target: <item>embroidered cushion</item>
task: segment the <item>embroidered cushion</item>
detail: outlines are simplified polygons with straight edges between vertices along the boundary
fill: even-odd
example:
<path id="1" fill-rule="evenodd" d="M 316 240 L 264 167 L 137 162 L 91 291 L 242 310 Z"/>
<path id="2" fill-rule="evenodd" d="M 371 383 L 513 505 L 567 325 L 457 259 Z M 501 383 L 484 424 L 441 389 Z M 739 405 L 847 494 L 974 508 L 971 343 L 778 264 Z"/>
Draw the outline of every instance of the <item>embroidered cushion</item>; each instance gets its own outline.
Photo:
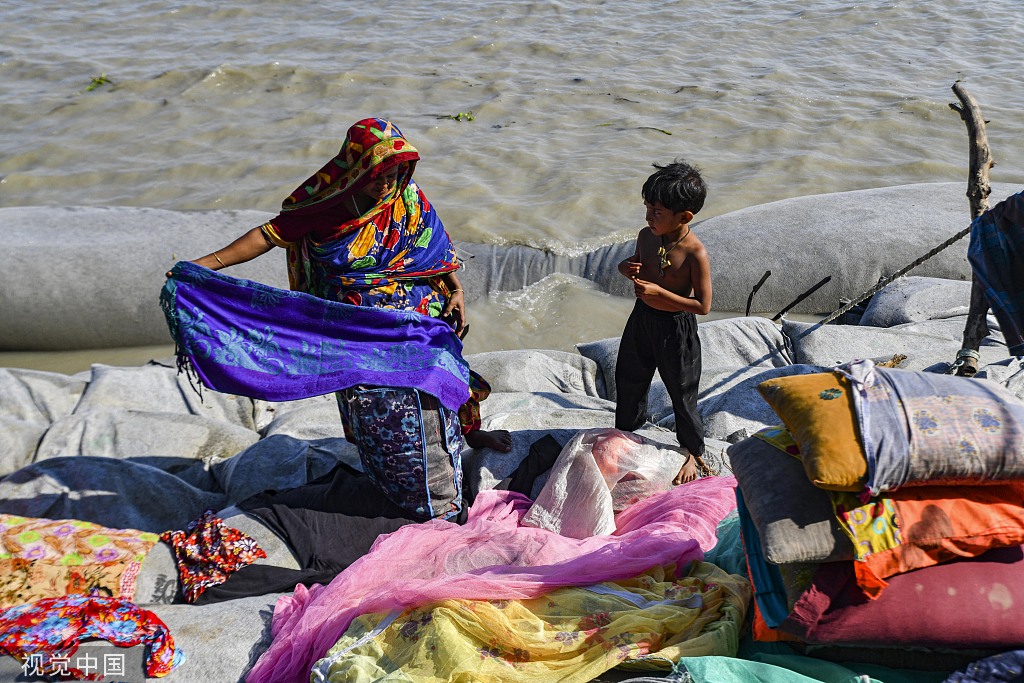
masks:
<path id="1" fill-rule="evenodd" d="M 850 383 L 846 378 L 831 372 L 775 378 L 759 384 L 757 389 L 783 422 L 798 444 L 807 478 L 816 486 L 827 489 L 854 492 L 862 490 L 867 476 L 867 462 L 856 421 L 856 417 Z"/>

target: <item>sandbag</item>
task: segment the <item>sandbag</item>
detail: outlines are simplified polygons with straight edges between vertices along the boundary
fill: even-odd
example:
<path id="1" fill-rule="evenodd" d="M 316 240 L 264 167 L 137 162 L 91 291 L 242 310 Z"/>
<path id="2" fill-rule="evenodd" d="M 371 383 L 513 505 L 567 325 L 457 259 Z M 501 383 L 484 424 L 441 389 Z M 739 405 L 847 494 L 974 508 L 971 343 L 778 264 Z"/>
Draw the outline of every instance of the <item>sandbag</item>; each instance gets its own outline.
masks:
<path id="1" fill-rule="evenodd" d="M 6 246 L 4 268 L 0 269 L 0 307 L 6 324 L 0 329 L 1 350 L 49 350 L 166 344 L 168 339 L 162 317 L 154 302 L 166 272 L 177 260 L 196 258 L 217 249 L 273 216 L 262 211 L 176 211 L 123 207 L 0 207 Z M 774 272 L 754 298 L 752 311 L 775 314 L 828 273 L 834 279 L 794 308 L 795 313 L 827 313 L 839 307 L 840 301 L 864 291 L 963 229 L 970 221 L 961 183 L 928 183 L 792 198 L 743 209 L 696 222 L 693 226 L 710 253 L 716 311 L 744 311 L 750 291 L 767 269 Z M 466 265 L 463 281 L 468 302 L 496 291 L 516 291 L 556 272 L 588 278 L 612 295 L 631 296 L 630 283 L 616 271 L 616 264 L 633 252 L 633 239 L 576 256 L 522 246 L 458 243 L 457 248 Z M 972 273 L 963 250 L 951 247 L 917 267 L 916 275 L 966 280 Z M 282 258 L 263 258 L 232 268 L 233 274 L 277 287 L 288 287 Z M 1020 189 L 1014 185 L 993 183 L 991 201 L 999 201 Z M 110 288 L 110 272 L 118 273 L 118 287 Z"/>
<path id="2" fill-rule="evenodd" d="M 58 373 L 12 368 L 0 368 L 0 478 L 30 464 L 35 460 L 38 446 L 53 422 L 68 416 L 75 408 L 87 386 L 88 380 L 83 376 L 70 376 Z"/>
<path id="3" fill-rule="evenodd" d="M 707 248 L 711 258 L 716 310 L 743 311 L 750 291 L 768 269 L 773 273 L 753 297 L 752 312 L 776 314 L 828 274 L 833 279 L 791 309 L 795 313 L 826 314 L 838 309 L 843 298 L 850 299 L 873 287 L 882 277 L 890 276 L 970 225 L 971 218 L 962 183 L 931 183 L 888 187 L 786 199 L 734 211 L 696 223 L 694 229 Z M 915 268 L 914 275 L 960 280 L 972 277 L 963 242 L 939 252 Z M 1002 199 L 1019 190 L 1017 184 L 993 183 L 991 201 Z"/>
<path id="4" fill-rule="evenodd" d="M 879 327 L 890 327 L 901 324 L 966 315 L 969 309 L 971 285 L 970 279 L 960 280 L 915 276 L 899 277 L 871 297 L 858 324 Z"/>
<path id="5" fill-rule="evenodd" d="M 105 457 L 75 457 L 51 458 L 21 469 L 0 479 L 0 512 L 28 517 L 38 517 L 54 519 L 79 519 L 114 528 L 129 528 L 158 533 L 171 529 L 182 528 L 206 509 L 221 509 L 224 505 L 224 494 L 199 489 L 176 476 L 154 466 L 131 461 Z"/>
<path id="6" fill-rule="evenodd" d="M 187 375 L 171 367 L 152 363 L 135 367 L 119 367 L 97 364 L 92 367 L 89 381 L 75 409 L 76 413 L 98 409 L 137 411 L 198 416 L 251 431 L 255 430 L 253 400 L 246 397 L 216 392 L 191 383 Z"/>
<path id="7" fill-rule="evenodd" d="M 15 368 L 0 368 L 0 415 L 12 419 L 48 424 L 68 415 L 75 409 L 87 386 L 88 380 L 82 375 L 71 376 L 59 373 Z"/>
<path id="8" fill-rule="evenodd" d="M 230 457 L 259 440 L 258 432 L 199 415 L 141 411 L 128 411 L 117 408 L 98 408 L 77 412 L 52 424 L 38 445 L 36 460 L 73 456 L 94 456 L 127 459 L 143 456 L 156 456 L 171 459 L 209 461 Z"/>
<path id="9" fill-rule="evenodd" d="M 50 426 L 48 423 L 28 421 L 0 416 L 0 477 L 4 476 L 30 464 L 34 461 L 38 445 Z"/>
<path id="10" fill-rule="evenodd" d="M 909 323 L 907 327 L 880 328 L 868 326 L 836 325 L 819 325 L 798 321 L 783 319 L 783 331 L 789 339 L 793 350 L 794 363 L 831 367 L 856 359 L 870 359 L 876 362 L 891 362 L 896 357 L 898 368 L 912 370 L 924 370 L 944 372 L 955 358 L 962 345 L 962 338 L 953 333 L 949 322 L 939 320 L 927 322 Z M 979 365 L 1000 361 L 1006 354 L 1005 346 L 983 345 L 980 350 L 982 361 Z"/>
<path id="11" fill-rule="evenodd" d="M 295 401 L 269 404 L 277 407 L 270 420 L 259 429 L 261 437 L 282 436 L 307 440 L 344 439 L 345 435 L 336 399 L 333 394 Z"/>
<path id="12" fill-rule="evenodd" d="M 555 392 L 599 397 L 606 393 L 597 364 L 591 359 L 572 353 L 554 350 L 507 350 L 467 355 L 466 359 L 472 370 L 485 378 L 493 392 Z"/>

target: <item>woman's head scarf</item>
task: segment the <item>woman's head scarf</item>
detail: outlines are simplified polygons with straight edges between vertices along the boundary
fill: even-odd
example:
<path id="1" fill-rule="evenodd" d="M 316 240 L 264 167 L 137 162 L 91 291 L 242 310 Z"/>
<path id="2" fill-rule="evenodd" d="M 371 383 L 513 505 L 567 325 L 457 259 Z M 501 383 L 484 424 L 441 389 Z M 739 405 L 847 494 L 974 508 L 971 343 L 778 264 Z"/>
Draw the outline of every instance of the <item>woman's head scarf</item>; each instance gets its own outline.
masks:
<path id="1" fill-rule="evenodd" d="M 281 212 L 296 215 L 315 213 L 337 205 L 396 165 L 406 164 L 406 170 L 398 180 L 396 191 L 400 193 L 408 183 L 419 157 L 417 150 L 407 141 L 399 128 L 389 121 L 378 118 L 368 118 L 357 122 L 350 127 L 338 155 L 291 193 L 282 204 Z"/>
<path id="2" fill-rule="evenodd" d="M 437 276 L 460 268 L 454 247 L 435 210 L 411 177 L 419 155 L 397 127 L 385 119 L 372 118 L 359 121 L 349 129 L 340 153 L 292 193 L 283 203 L 281 218 L 319 220 L 346 204 L 353 194 L 390 169 L 401 168 L 394 189 L 364 214 L 340 222 L 329 233 L 288 245 L 289 276 L 292 288 L 325 298 L 357 305 L 414 310 L 426 315 L 439 316 L 446 297 L 446 289 Z"/>

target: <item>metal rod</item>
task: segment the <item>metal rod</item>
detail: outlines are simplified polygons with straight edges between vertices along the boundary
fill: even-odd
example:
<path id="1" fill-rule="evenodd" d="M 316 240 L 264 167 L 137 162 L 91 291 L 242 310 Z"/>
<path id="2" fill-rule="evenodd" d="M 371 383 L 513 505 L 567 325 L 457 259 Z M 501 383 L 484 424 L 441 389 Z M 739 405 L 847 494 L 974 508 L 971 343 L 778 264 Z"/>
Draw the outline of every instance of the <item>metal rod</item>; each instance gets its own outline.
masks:
<path id="1" fill-rule="evenodd" d="M 802 294 L 772 318 L 772 322 L 777 322 L 785 313 L 805 299 L 831 280 L 831 276 L 827 276 Z"/>
<path id="2" fill-rule="evenodd" d="M 772 270 L 767 270 L 763 275 L 759 281 L 755 284 L 750 293 L 747 300 L 745 312 L 745 316 L 749 316 L 753 298 L 756 293 L 761 287 L 771 274 Z"/>

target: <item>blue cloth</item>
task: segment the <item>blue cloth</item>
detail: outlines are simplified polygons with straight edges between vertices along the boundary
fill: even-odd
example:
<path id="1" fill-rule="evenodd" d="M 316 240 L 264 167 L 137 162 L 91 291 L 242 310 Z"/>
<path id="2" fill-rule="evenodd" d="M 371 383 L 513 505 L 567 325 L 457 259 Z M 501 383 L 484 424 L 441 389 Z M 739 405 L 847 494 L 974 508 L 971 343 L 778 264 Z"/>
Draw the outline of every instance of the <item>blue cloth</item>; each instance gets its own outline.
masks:
<path id="1" fill-rule="evenodd" d="M 741 490 L 737 486 L 735 493 L 737 500 L 737 510 L 747 565 L 754 592 L 754 599 L 768 628 L 776 628 L 784 622 L 789 615 L 789 610 L 784 581 L 778 566 L 768 562 L 764 559 L 757 530 L 746 506 Z"/>
<path id="2" fill-rule="evenodd" d="M 943 683 L 1024 683 L 1024 650 L 1014 650 L 995 655 L 976 661 L 953 673 Z"/>
<path id="3" fill-rule="evenodd" d="M 181 362 L 193 368 L 203 385 L 218 391 L 272 401 L 293 400 L 326 394 L 361 384 L 366 385 L 418 389 L 434 396 L 446 407 L 456 411 L 469 397 L 469 368 L 462 355 L 462 343 L 446 323 L 411 311 L 368 308 L 329 301 L 301 292 L 289 291 L 227 276 L 186 261 L 175 264 L 159 298 Z"/>
<path id="4" fill-rule="evenodd" d="M 971 226 L 968 256 L 974 274 L 983 286 L 986 299 L 999 323 L 1011 355 L 1024 356 L 1024 191 L 1006 199 L 976 218 Z"/>

